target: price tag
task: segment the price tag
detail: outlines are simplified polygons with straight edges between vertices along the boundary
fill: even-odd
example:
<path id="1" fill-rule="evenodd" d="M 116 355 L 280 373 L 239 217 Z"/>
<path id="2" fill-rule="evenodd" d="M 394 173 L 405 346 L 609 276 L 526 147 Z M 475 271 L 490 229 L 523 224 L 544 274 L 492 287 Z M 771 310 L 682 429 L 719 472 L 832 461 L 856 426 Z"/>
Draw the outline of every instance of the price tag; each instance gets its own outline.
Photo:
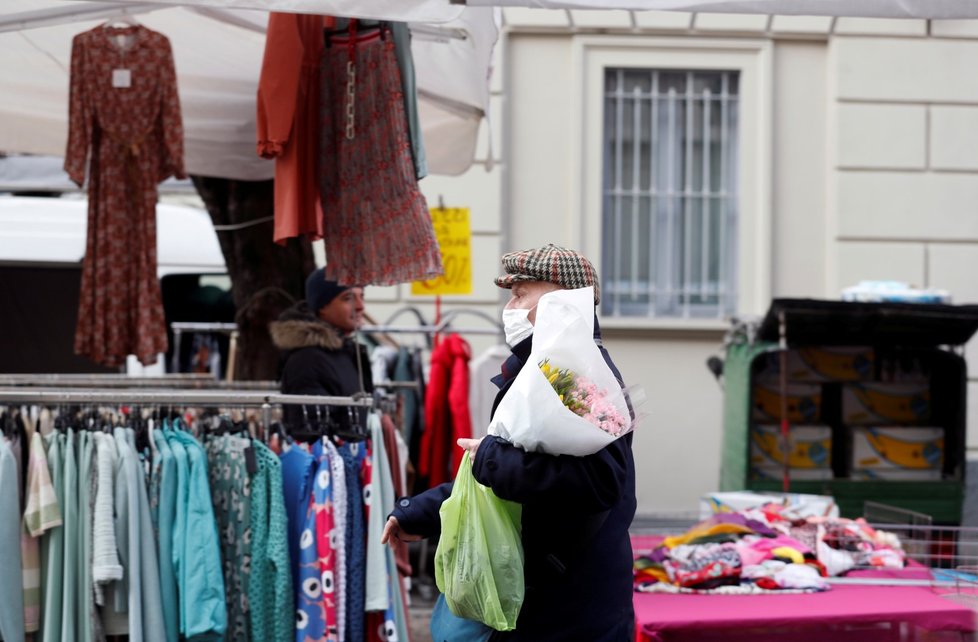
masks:
<path id="1" fill-rule="evenodd" d="M 131 70 L 127 69 L 114 69 L 112 72 L 112 88 L 131 88 Z"/>
<path id="2" fill-rule="evenodd" d="M 441 253 L 443 265 L 445 271 L 443 275 L 431 280 L 412 282 L 411 295 L 451 295 L 472 294 L 471 255 L 471 234 L 468 208 L 431 209 L 432 222 Z"/>

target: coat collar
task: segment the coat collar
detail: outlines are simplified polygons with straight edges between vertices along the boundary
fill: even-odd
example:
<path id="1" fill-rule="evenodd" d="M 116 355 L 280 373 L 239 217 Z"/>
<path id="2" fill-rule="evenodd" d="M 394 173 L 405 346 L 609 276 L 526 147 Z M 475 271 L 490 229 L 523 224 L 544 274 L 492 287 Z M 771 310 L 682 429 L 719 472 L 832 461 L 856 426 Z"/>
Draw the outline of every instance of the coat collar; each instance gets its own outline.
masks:
<path id="1" fill-rule="evenodd" d="M 147 30 L 144 26 L 137 24 L 125 27 L 113 27 L 107 24 L 105 24 L 95 29 L 99 35 L 98 42 L 103 46 L 113 52 L 120 55 L 129 55 L 136 50 L 143 44 Z M 132 43 L 124 49 L 119 47 L 113 40 L 114 36 L 120 34 L 129 35 L 133 37 Z"/>
<path id="2" fill-rule="evenodd" d="M 281 350 L 292 350 L 307 347 L 318 347 L 330 350 L 337 350 L 343 347 L 344 339 L 334 327 L 318 320 L 291 319 L 275 321 L 269 324 L 269 332 L 275 346 Z"/>

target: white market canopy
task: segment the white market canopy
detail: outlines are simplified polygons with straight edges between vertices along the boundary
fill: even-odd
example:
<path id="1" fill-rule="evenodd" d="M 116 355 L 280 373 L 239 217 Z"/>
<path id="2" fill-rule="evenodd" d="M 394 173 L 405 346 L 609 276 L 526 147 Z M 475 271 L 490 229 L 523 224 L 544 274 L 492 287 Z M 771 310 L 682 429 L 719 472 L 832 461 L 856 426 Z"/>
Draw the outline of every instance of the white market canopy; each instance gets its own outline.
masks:
<path id="1" fill-rule="evenodd" d="M 68 87 L 71 42 L 74 35 L 123 14 L 134 16 L 140 23 L 167 36 L 172 42 L 184 120 L 186 165 L 189 173 L 247 180 L 269 179 L 274 173 L 274 162 L 258 158 L 255 148 L 256 95 L 269 10 L 305 11 L 334 15 L 349 15 L 356 0 L 332 2 L 290 1 L 241 3 L 185 0 L 179 4 L 155 2 L 121 3 L 46 0 L 1 0 L 0 5 L 0 152 L 63 156 L 67 137 Z M 390 13 L 357 12 L 359 16 L 410 21 L 422 124 L 430 171 L 441 174 L 459 174 L 472 164 L 479 127 L 489 105 L 488 73 L 492 49 L 497 37 L 498 11 L 488 8 L 465 8 L 434 0 L 403 0 L 403 9 L 393 10 L 394 3 L 362 3 L 368 6 L 386 6 Z M 230 5 L 256 7 L 265 11 L 226 8 Z M 414 18 L 433 20 L 437 23 L 415 23 Z"/>
<path id="2" fill-rule="evenodd" d="M 422 124 L 431 172 L 458 175 L 472 163 L 478 129 L 489 104 L 488 80 L 492 48 L 498 35 L 499 7 L 533 7 L 555 9 L 608 9 L 801 15 L 857 16 L 893 18 L 978 18 L 978 0 L 467 0 L 466 5 L 441 0 L 105 0 L 1 0 L 0 15 L 0 152 L 63 155 L 67 128 L 67 97 L 70 45 L 73 35 L 122 14 L 135 15 L 141 23 L 168 36 L 173 45 L 185 125 L 187 169 L 192 173 L 250 180 L 271 178 L 274 165 L 255 155 L 255 95 L 264 44 L 264 31 L 269 11 L 303 12 L 410 22 L 412 30 Z"/>
<path id="3" fill-rule="evenodd" d="M 737 13 L 775 15 L 807 15 L 812 16 L 938 19 L 955 19 L 978 18 L 978 3 L 974 0 L 467 0 L 467 6 L 503 6 L 557 9 L 612 9 L 642 11 L 677 11 L 707 13 Z"/>
<path id="4" fill-rule="evenodd" d="M 146 0 L 156 4 L 246 8 L 279 11 L 322 13 L 342 16 L 409 21 L 446 22 L 458 18 L 464 6 L 514 6 L 550 9 L 586 9 L 665 10 L 708 13 L 742 13 L 776 15 L 795 15 L 949 19 L 956 18 L 978 18 L 978 4 L 973 0 Z M 124 5 L 128 0 L 108 0 Z"/>

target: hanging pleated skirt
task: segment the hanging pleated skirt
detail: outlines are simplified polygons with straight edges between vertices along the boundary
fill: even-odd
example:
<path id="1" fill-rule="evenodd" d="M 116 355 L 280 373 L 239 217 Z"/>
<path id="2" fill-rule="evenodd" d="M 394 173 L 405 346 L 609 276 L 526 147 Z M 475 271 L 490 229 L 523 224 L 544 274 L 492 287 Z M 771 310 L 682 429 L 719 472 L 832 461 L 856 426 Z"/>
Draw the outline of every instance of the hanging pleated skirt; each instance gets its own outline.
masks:
<path id="1" fill-rule="evenodd" d="M 334 38 L 322 55 L 320 158 L 320 190 L 323 209 L 327 278 L 345 285 L 388 285 L 432 278 L 443 273 L 441 258 L 426 201 L 418 188 L 405 115 L 400 76 L 391 34 L 376 31 L 353 38 Z"/>

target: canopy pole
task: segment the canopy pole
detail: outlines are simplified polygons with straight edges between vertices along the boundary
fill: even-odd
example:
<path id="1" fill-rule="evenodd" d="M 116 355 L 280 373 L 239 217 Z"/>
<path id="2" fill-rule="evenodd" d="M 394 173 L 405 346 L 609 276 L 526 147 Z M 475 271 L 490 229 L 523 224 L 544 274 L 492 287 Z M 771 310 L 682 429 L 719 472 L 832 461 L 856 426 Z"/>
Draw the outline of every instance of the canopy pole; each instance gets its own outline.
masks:
<path id="1" fill-rule="evenodd" d="M 781 430 L 781 443 L 783 471 L 782 489 L 784 493 L 789 492 L 790 484 L 790 456 L 791 452 L 790 437 L 790 424 L 788 414 L 787 385 L 788 373 L 788 346 L 786 332 L 786 317 L 785 312 L 782 308 L 779 312 L 779 362 Z"/>
<path id="2" fill-rule="evenodd" d="M 26 11 L 4 15 L 0 20 L 0 33 L 11 32 L 83 22 L 143 14 L 172 7 L 164 4 L 150 3 L 125 4 L 76 2 L 68 6 L 42 10 Z"/>

